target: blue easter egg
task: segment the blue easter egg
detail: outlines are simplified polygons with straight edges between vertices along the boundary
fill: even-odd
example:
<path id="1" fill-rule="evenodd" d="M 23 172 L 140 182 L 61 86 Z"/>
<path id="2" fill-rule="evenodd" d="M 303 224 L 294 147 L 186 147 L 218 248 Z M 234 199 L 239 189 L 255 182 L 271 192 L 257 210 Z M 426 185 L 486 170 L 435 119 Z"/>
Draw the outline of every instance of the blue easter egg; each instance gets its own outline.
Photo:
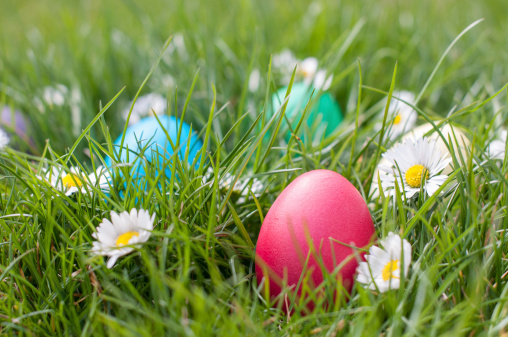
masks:
<path id="1" fill-rule="evenodd" d="M 322 135 L 328 136 L 333 133 L 342 121 L 343 117 L 340 107 L 336 100 L 327 92 L 320 93 L 316 91 L 312 97 L 308 110 L 305 117 L 305 122 L 310 128 L 315 123 L 319 124 L 314 129 L 313 140 L 320 140 Z M 311 97 L 312 89 L 307 83 L 300 82 L 293 84 L 285 113 L 287 118 L 291 121 L 291 128 L 295 129 Z M 272 111 L 268 111 L 272 114 L 275 113 L 280 109 L 281 105 L 285 98 L 287 86 L 278 90 L 272 97 Z M 303 124 L 299 130 L 299 135 L 302 135 Z M 286 136 L 287 140 L 291 135 L 289 131 Z"/>
<path id="2" fill-rule="evenodd" d="M 119 162 L 132 164 L 132 175 L 137 178 L 145 176 L 144 166 L 142 157 L 146 158 L 148 162 L 157 164 L 161 169 L 165 166 L 165 172 L 167 177 L 171 176 L 172 164 L 166 164 L 170 161 L 175 149 L 179 151 L 179 157 L 181 161 L 185 160 L 191 165 L 197 165 L 199 161 L 196 156 L 203 146 L 202 142 L 195 133 L 191 134 L 189 140 L 189 135 L 191 128 L 187 123 L 181 122 L 172 116 L 161 115 L 158 122 L 157 117 L 147 117 L 132 125 L 127 128 Z M 114 149 L 117 156 L 120 152 L 120 146 L 122 139 L 122 134 L 114 141 Z M 112 164 L 112 159 L 108 157 L 104 161 L 109 168 Z M 180 142 L 177 144 L 178 131 L 181 126 Z"/>

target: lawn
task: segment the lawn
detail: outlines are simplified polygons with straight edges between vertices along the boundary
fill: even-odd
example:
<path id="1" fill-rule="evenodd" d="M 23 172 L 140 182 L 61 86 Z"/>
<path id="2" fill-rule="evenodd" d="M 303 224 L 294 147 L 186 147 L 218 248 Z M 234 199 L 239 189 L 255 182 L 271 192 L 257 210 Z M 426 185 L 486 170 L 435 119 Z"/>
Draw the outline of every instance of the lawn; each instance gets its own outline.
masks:
<path id="1" fill-rule="evenodd" d="M 0 335 L 13 336 L 508 336 L 508 264 L 507 213 L 508 161 L 506 155 L 508 64 L 508 2 L 501 0 L 399 1 L 265 0 L 209 1 L 117 0 L 1 0 L 0 5 L 0 105 L 4 133 L 0 134 Z M 341 263 L 324 272 L 323 283 L 314 288 L 302 281 L 305 296 L 295 296 L 294 288 L 284 286 L 280 295 L 271 297 L 267 285 L 256 276 L 256 247 L 261 227 L 272 205 L 290 183 L 305 173 L 320 169 L 338 172 L 358 190 L 372 217 L 377 247 L 394 232 L 411 245 L 410 268 L 397 277 L 397 286 L 385 290 L 355 282 L 349 294 L 340 283 Z M 430 122 L 427 135 L 442 143 L 452 165 L 435 193 L 428 192 L 433 174 L 420 173 L 413 198 L 383 185 L 376 169 L 407 132 Z M 327 94 L 340 105 L 342 122 L 334 129 L 321 130 L 319 117 L 308 124 L 291 114 L 291 101 L 305 77 L 300 61 L 313 56 L 332 80 L 302 99 L 309 117 L 315 100 Z M 151 226 L 145 236 L 131 231 L 125 242 L 140 244 L 122 248 L 125 254 L 108 259 L 97 244 L 117 212 L 147 210 L 136 214 Z M 153 128 L 164 129 L 160 136 L 172 143 L 148 161 L 149 153 L 118 153 L 117 138 L 124 144 L 139 141 L 124 134 L 143 114 L 148 116 L 153 107 Z M 394 137 L 392 132 L 397 121 L 389 107 L 401 102 L 415 115 L 415 126 Z M 13 130 L 13 117 L 23 118 L 25 130 Z M 172 130 L 167 120 L 183 120 Z M 357 247 L 354 259 L 370 248 Z M 405 91 L 415 94 L 409 101 L 400 95 Z M 433 132 L 450 125 L 453 132 Z M 3 134 L 9 135 L 9 144 L 3 147 Z M 143 100 L 160 104 L 141 107 Z M 494 144 L 502 150 L 493 154 Z"/>

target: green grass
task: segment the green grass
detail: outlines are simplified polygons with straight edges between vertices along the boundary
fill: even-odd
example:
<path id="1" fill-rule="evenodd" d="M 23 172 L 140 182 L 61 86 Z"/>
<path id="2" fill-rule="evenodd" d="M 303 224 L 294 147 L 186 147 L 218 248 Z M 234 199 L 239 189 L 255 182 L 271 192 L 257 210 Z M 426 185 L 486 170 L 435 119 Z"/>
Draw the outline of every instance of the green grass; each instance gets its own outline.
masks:
<path id="1" fill-rule="evenodd" d="M 10 148 L 0 154 L 0 332 L 5 335 L 134 336 L 285 335 L 350 336 L 499 336 L 508 331 L 508 264 L 506 260 L 507 165 L 485 159 L 485 148 L 508 117 L 506 88 L 508 57 L 506 41 L 508 2 L 499 0 L 477 1 L 315 1 L 178 1 L 6 1 L 0 3 L 0 103 L 18 108 L 29 119 L 34 146 L 30 154 Z M 378 295 L 355 284 L 350 300 L 329 304 L 339 286 L 330 276 L 323 283 L 324 295 L 312 313 L 301 314 L 307 304 L 298 302 L 289 318 L 258 287 L 254 271 L 254 248 L 263 218 L 278 195 L 298 174 L 320 168 L 338 171 L 354 184 L 372 207 L 372 215 L 379 238 L 391 231 L 400 232 L 413 246 L 413 268 L 400 289 Z M 149 74 L 141 93 L 158 92 L 168 97 L 168 112 L 191 124 L 205 144 L 200 164 L 195 168 L 173 156 L 174 173 L 169 180 L 155 165 L 146 163 L 147 190 L 124 183 L 131 178 L 127 167 L 116 166 L 110 194 L 95 190 L 65 198 L 46 185 L 37 184 L 36 176 L 48 165 L 81 166 L 91 173 L 111 152 L 111 143 L 126 127 L 120 113 L 134 97 Z M 418 124 L 445 118 L 464 129 L 472 143 L 467 157 L 454 157 L 457 168 L 441 195 L 413 203 L 371 198 L 368 192 L 379 155 L 390 145 L 373 128 L 382 119 L 383 99 L 395 89 L 420 93 Z M 314 56 L 335 76 L 331 89 L 346 114 L 340 129 L 318 144 L 302 143 L 293 137 L 288 146 L 277 126 L 284 127 L 283 109 L 270 120 L 265 111 L 279 80 L 269 71 L 270 55 L 289 47 L 300 58 Z M 104 258 L 89 256 L 94 229 L 111 210 L 118 212 L 140 207 L 156 214 L 155 230 L 147 245 L 120 260 L 112 270 L 106 268 Z M 228 172 L 244 178 L 258 177 L 266 187 L 262 194 L 241 204 L 233 191 L 201 183 L 207 167 L 215 168 L 215 175 Z M 73 118 L 70 105 L 37 107 L 45 86 L 60 84 L 80 91 L 79 118 Z M 255 94 L 247 91 L 248 76 L 254 67 L 262 70 L 261 88 Z M 165 41 L 176 33 L 184 37 L 186 51 L 178 51 L 173 40 L 164 52 Z M 467 32 L 444 54 L 462 30 L 480 18 L 485 19 Z M 172 75 L 175 85 L 168 85 L 167 76 Z"/>

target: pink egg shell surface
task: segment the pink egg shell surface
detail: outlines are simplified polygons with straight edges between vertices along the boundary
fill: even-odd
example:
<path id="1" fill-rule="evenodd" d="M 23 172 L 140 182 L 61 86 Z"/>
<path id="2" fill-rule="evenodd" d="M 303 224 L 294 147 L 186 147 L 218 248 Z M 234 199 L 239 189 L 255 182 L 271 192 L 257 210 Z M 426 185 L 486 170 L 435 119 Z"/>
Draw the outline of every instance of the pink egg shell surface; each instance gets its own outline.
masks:
<path id="1" fill-rule="evenodd" d="M 266 272 L 270 280 L 270 294 L 273 298 L 281 292 L 281 280 L 286 278 L 288 286 L 297 285 L 305 266 L 305 260 L 309 252 L 309 238 L 311 239 L 315 252 L 319 254 L 326 269 L 331 273 L 344 259 L 350 259 L 341 269 L 337 277 L 342 279 L 343 285 L 350 292 L 352 288 L 358 263 L 352 248 L 330 240 L 332 238 L 346 244 L 362 248 L 367 246 L 374 238 L 375 231 L 372 219 L 366 204 L 361 195 L 349 181 L 336 172 L 325 170 L 314 170 L 301 175 L 286 187 L 271 207 L 262 224 L 256 247 L 256 269 L 257 279 L 260 284 Z M 323 281 L 322 269 L 312 254 L 305 271 L 313 270 L 311 280 L 316 287 Z M 357 250 L 356 254 L 362 259 L 364 254 Z"/>

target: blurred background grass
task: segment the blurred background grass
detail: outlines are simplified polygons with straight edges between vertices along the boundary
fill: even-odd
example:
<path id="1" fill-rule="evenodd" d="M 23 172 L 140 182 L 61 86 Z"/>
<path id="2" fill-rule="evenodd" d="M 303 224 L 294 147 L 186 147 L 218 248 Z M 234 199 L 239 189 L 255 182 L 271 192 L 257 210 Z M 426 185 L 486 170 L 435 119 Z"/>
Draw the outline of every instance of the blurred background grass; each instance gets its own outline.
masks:
<path id="1" fill-rule="evenodd" d="M 330 89 L 343 108 L 346 128 L 355 118 L 359 79 L 358 59 L 362 66 L 362 82 L 366 86 L 388 91 L 397 61 L 396 90 L 420 91 L 449 43 L 474 20 L 485 19 L 458 42 L 445 59 L 417 107 L 434 116 L 442 116 L 475 102 L 481 102 L 505 85 L 507 77 L 508 2 L 502 0 L 412 1 L 212 1 L 48 1 L 4 0 L 0 2 L 0 101 L 22 111 L 29 118 L 37 152 L 42 153 L 47 138 L 60 154 L 73 145 L 79 135 L 103 106 L 125 87 L 124 91 L 104 115 L 113 138 L 120 134 L 125 124 L 120 112 L 129 105 L 169 36 L 175 36 L 142 93 L 157 92 L 168 96 L 171 109 L 176 87 L 179 112 L 199 68 L 199 76 L 185 118 L 198 132 L 206 126 L 213 101 L 212 82 L 217 89 L 217 110 L 224 108 L 213 124 L 210 148 L 214 151 L 239 114 L 252 110 L 243 126 L 245 130 L 265 104 L 266 78 L 258 91 L 246 94 L 253 105 L 246 104 L 242 98 L 251 70 L 258 67 L 266 76 L 271 55 L 289 48 L 301 59 L 313 55 L 336 77 Z M 3 265 L 14 266 L 0 296 L 2 307 L 12 311 L 8 317 L 23 317 L 21 323 L 10 320 L 2 323 L 6 330 L 63 335 L 70 328 L 73 334 L 162 335 L 165 330 L 181 335 L 203 335 L 211 331 L 242 335 L 309 333 L 333 335 L 339 326 L 358 335 L 406 329 L 401 319 L 410 317 L 407 330 L 416 334 L 484 330 L 498 324 L 504 330 L 506 286 L 502 245 L 490 256 L 484 244 L 495 213 L 501 220 L 506 209 L 487 199 L 501 196 L 505 185 L 485 184 L 486 200 L 478 201 L 473 169 L 458 181 L 467 188 L 463 195 L 455 196 L 452 203 L 421 212 L 439 226 L 440 237 L 435 238 L 420 219 L 413 219 L 414 255 L 423 268 L 412 273 L 413 287 L 379 297 L 360 288 L 344 309 L 331 314 L 322 308 L 317 315 L 289 319 L 257 297 L 252 269 L 252 248 L 242 244 L 230 213 L 225 212 L 216 219 L 213 206 L 194 199 L 208 200 L 211 189 L 195 189 L 197 176 L 181 184 L 189 194 L 169 195 L 164 192 L 144 205 L 158 212 L 161 239 L 140 252 L 143 263 L 135 255 L 124 260 L 124 268 L 110 271 L 87 261 L 92 228 L 113 206 L 101 200 L 89 207 L 80 201 L 67 203 L 48 195 L 46 205 L 22 185 L 6 205 L 6 212 L 32 212 L 37 216 L 3 221 L 4 240 Z M 341 134 L 329 153 L 305 156 L 292 155 L 290 164 L 278 149 L 271 152 L 259 173 L 268 173 L 270 183 L 258 211 L 253 202 L 235 209 L 255 243 L 261 220 L 276 196 L 299 171 L 275 175 L 274 170 L 301 167 L 305 170 L 322 167 L 339 171 L 349 158 L 350 134 Z M 480 134 L 480 151 L 490 134 L 484 130 L 499 110 L 506 116 L 506 97 L 501 95 L 478 110 L 472 109 L 454 119 L 472 135 Z M 358 163 L 344 175 L 360 188 L 376 166 L 372 145 L 362 157 L 362 146 L 357 146 Z M 397 229 L 410 216 L 414 216 L 413 210 L 390 211 L 385 208 L 372 213 L 379 232 Z M 359 112 L 368 118 L 381 109 L 383 94 L 364 88 Z M 43 103 L 44 88 L 61 84 L 68 88 L 68 101 L 61 106 Z M 230 151 L 244 134 L 236 129 L 219 155 L 222 161 L 230 153 L 240 163 L 245 152 Z M 204 243 L 207 225 L 216 223 L 218 236 L 214 261 Z M 27 253 L 21 269 L 16 266 L 17 253 L 29 252 L 41 242 L 41 256 Z M 364 123 L 359 131 L 358 144 L 372 135 L 372 123 Z M 91 129 L 91 138 L 104 142 L 99 122 Z M 86 158 L 84 140 L 76 154 L 79 159 Z M 134 197 L 120 205 L 126 209 L 136 204 Z M 483 179 L 503 181 L 505 172 L 496 176 Z M 251 141 L 243 141 L 250 149 L 258 146 Z M 183 215 L 172 210 L 186 205 Z M 20 291 L 12 285 L 16 282 L 27 288 Z M 10 167 L 23 167 L 23 158 Z"/>
<path id="2" fill-rule="evenodd" d="M 474 97 L 484 97 L 500 88 L 507 77 L 508 56 L 506 52 L 508 23 L 504 15 L 508 10 L 508 2 L 500 0 L 474 1 L 280 1 L 167 1 L 151 0 L 143 1 L 93 0 L 71 1 L 33 1 L 21 0 L 0 2 L 0 101 L 15 106 L 29 116 L 39 150 L 43 148 L 45 139 L 50 139 L 53 148 L 62 151 L 73 143 L 81 131 L 107 102 L 125 86 L 126 90 L 105 116 L 114 137 L 121 132 L 123 125 L 120 113 L 134 96 L 142 81 L 150 69 L 165 41 L 171 35 L 177 35 L 144 91 L 153 91 L 172 96 L 177 85 L 182 97 L 188 92 L 196 71 L 200 69 L 198 84 L 192 100 L 188 119 L 198 131 L 205 123 L 212 96 L 211 82 L 217 87 L 218 107 L 228 103 L 228 114 L 222 114 L 224 125 L 231 125 L 230 115 L 236 115 L 237 104 L 252 68 L 259 68 L 263 75 L 267 73 L 270 55 L 289 47 L 300 58 L 316 56 L 336 77 L 331 89 L 348 116 L 354 112 L 356 101 L 354 94 L 358 78 L 356 61 L 361 60 L 364 85 L 388 90 L 394 66 L 398 60 L 397 88 L 419 92 L 446 47 L 467 25 L 480 18 L 486 19 L 459 42 L 449 55 L 424 96 L 421 107 L 441 115 L 446 114 L 454 104 L 463 104 L 463 99 L 472 89 Z M 68 107 L 46 107 L 49 113 L 42 115 L 33 100 L 42 95 L 41 88 L 62 84 L 81 93 L 79 118 L 73 117 Z M 361 111 L 383 98 L 380 94 L 364 91 Z M 254 98 L 258 108 L 264 104 L 264 85 Z M 341 47 L 351 43 L 343 55 Z M 91 135 L 101 138 L 94 128 Z M 352 32 L 360 27 L 357 36 Z"/>

